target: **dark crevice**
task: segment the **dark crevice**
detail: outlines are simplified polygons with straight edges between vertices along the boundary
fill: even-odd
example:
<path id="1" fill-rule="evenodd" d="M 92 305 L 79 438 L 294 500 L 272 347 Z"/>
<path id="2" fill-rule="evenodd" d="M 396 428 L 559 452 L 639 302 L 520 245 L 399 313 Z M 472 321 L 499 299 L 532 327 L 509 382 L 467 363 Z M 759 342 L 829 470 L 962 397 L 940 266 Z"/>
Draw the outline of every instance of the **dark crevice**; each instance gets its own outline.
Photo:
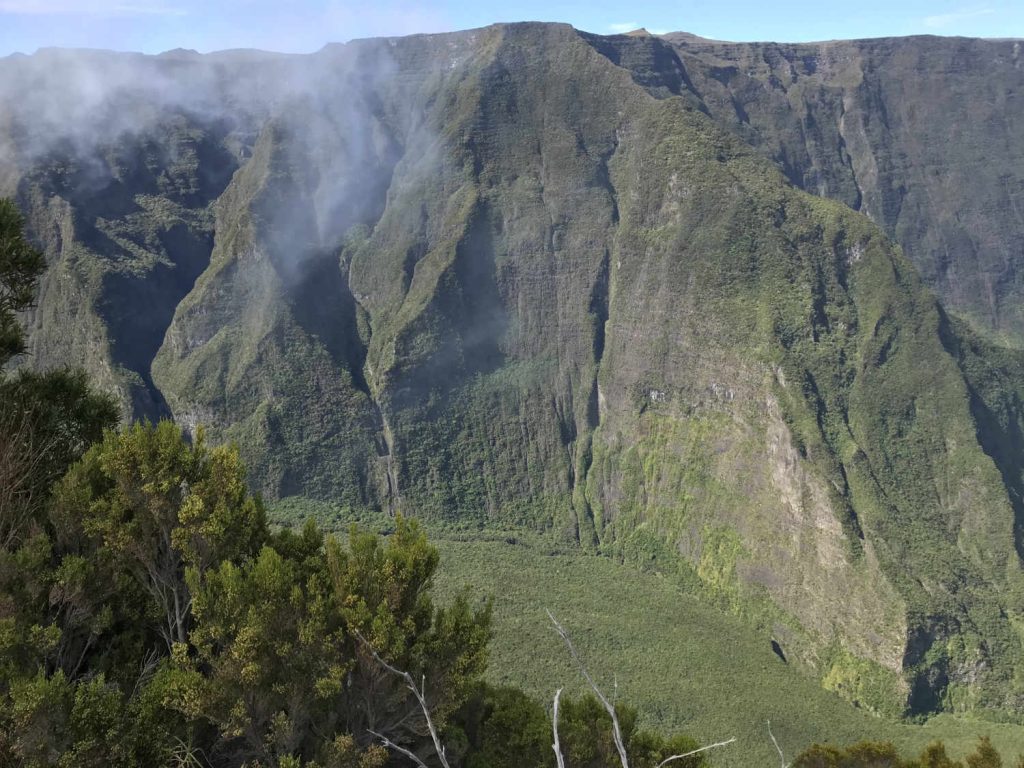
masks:
<path id="1" fill-rule="evenodd" d="M 609 306 L 609 276 L 610 256 L 609 249 L 605 248 L 601 264 L 595 281 L 592 287 L 589 303 L 589 312 L 593 320 L 594 327 L 593 354 L 596 365 L 600 366 L 604 354 L 606 326 L 608 320 Z"/>
<path id="2" fill-rule="evenodd" d="M 368 349 L 358 334 L 357 304 L 349 286 L 346 273 L 339 267 L 338 258 L 334 253 L 323 253 L 308 258 L 301 274 L 293 285 L 289 286 L 290 307 L 294 318 L 308 335 L 319 340 L 337 367 L 348 372 L 355 387 L 369 398 L 370 392 L 363 370 Z"/>
<path id="3" fill-rule="evenodd" d="M 592 286 L 588 310 L 593 327 L 592 349 L 594 362 L 594 374 L 587 406 L 587 426 L 591 429 L 597 428 L 600 420 L 599 405 L 599 376 L 605 350 L 607 326 L 609 315 L 610 253 L 606 247 L 594 284 Z"/>
<path id="4" fill-rule="evenodd" d="M 233 128 L 227 121 L 204 122 L 194 115 L 168 114 L 156 137 L 143 138 L 126 135 L 108 145 L 94 159 L 81 158 L 71 146 L 60 147 L 20 184 L 19 195 L 27 204 L 40 195 L 64 198 L 74 211 L 75 239 L 89 250 L 84 260 L 101 259 L 101 282 L 94 308 L 106 327 L 112 363 L 126 373 L 132 418 L 152 421 L 171 414 L 167 403 L 152 378 L 151 368 L 179 304 L 209 264 L 215 237 L 205 217 L 205 208 L 222 194 L 238 165 L 235 157 L 225 149 L 224 138 Z M 141 202 L 144 198 L 162 198 L 169 203 L 166 208 L 150 209 Z"/>
<path id="5" fill-rule="evenodd" d="M 456 248 L 455 273 L 461 300 L 452 305 L 458 307 L 458 316 L 454 319 L 459 330 L 462 358 L 467 373 L 485 373 L 497 369 L 505 362 L 501 345 L 508 323 L 503 300 L 498 287 L 493 222 L 489 207 L 482 203 L 471 219 L 467 232 Z"/>
<path id="6" fill-rule="evenodd" d="M 134 418 L 154 421 L 172 414 L 161 392 L 152 380 L 151 366 L 161 346 L 178 304 L 192 289 L 196 281 L 208 265 L 213 245 L 213 234 L 193 232 L 183 225 L 177 225 L 160 234 L 161 245 L 173 260 L 173 265 L 158 263 L 142 281 L 132 274 L 108 273 L 103 280 L 102 300 L 96 310 L 107 323 L 111 341 L 111 357 L 114 364 L 136 374 L 143 385 L 131 387 L 132 413 Z"/>
<path id="7" fill-rule="evenodd" d="M 864 202 L 864 196 L 855 170 L 853 166 L 853 159 L 848 149 L 845 134 L 845 105 L 841 96 L 839 102 L 839 116 L 836 122 L 837 146 L 841 165 L 847 168 L 854 186 L 855 196 L 850 207 L 861 212 Z"/>

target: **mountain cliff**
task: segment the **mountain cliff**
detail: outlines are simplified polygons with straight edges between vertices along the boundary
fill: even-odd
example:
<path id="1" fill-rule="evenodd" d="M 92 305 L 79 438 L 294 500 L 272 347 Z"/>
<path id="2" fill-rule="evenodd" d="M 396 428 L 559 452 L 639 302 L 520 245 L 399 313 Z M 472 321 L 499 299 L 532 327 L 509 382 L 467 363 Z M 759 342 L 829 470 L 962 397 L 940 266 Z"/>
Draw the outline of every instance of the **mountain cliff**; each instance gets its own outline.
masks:
<path id="1" fill-rule="evenodd" d="M 681 34 L 668 37 L 710 113 L 778 163 L 790 182 L 810 192 L 836 199 L 869 216 L 897 241 L 950 311 L 966 319 L 978 330 L 1017 348 L 1024 343 L 1020 234 L 1024 229 L 1024 149 L 1022 142 L 1024 63 L 1021 41 L 920 37 L 796 45 L 719 43 Z"/>
<path id="2" fill-rule="evenodd" d="M 1024 358 L 1014 350 L 1024 315 L 1017 285 L 1021 221 L 1017 43 L 917 40 L 791 46 L 719 44 L 686 36 L 591 36 L 562 25 L 521 24 L 443 35 L 353 42 L 301 57 L 236 51 L 206 56 L 180 51 L 156 57 L 56 50 L 0 61 L 0 193 L 15 194 L 50 265 L 31 324 L 30 365 L 81 364 L 121 397 L 126 417 L 164 416 L 239 444 L 261 491 L 272 497 L 305 495 L 363 508 L 399 509 L 467 528 L 525 524 L 594 549 L 671 571 L 764 628 L 788 655 L 815 668 L 826 686 L 877 712 L 1024 708 L 1021 582 Z M 957 96 L 980 89 L 978 112 Z"/>

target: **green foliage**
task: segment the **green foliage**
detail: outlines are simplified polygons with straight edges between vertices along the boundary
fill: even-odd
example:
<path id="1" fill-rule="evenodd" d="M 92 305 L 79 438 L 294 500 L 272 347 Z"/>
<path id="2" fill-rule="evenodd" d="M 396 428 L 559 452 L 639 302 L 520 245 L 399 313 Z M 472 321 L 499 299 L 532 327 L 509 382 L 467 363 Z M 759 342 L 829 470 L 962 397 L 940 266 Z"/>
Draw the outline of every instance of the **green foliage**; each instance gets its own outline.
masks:
<path id="1" fill-rule="evenodd" d="M 593 695 L 586 695 L 576 700 L 566 699 L 560 707 L 559 736 L 568 765 L 584 768 L 602 768 L 613 766 L 620 760 L 611 736 L 612 728 L 610 715 Z M 641 768 L 652 768 L 668 757 L 689 752 L 697 748 L 698 744 L 690 738 L 682 736 L 667 741 L 659 736 L 638 729 L 638 712 L 629 706 L 617 705 L 616 710 L 631 765 Z M 703 754 L 674 760 L 673 764 L 691 768 L 706 765 Z"/>
<path id="2" fill-rule="evenodd" d="M 540 703 L 516 688 L 482 685 L 468 700 L 457 716 L 470 748 L 464 768 L 517 768 L 521 766 L 546 766 L 553 762 L 551 721 L 548 714 Z"/>
<path id="3" fill-rule="evenodd" d="M 966 758 L 967 768 L 1002 768 L 1003 763 L 1001 757 L 992 744 L 988 737 L 984 737 L 980 740 L 975 752 Z"/>
<path id="4" fill-rule="evenodd" d="M 38 278 L 45 267 L 45 260 L 42 253 L 28 243 L 23 232 L 24 220 L 15 203 L 9 199 L 3 197 L 0 201 L 0 368 L 4 367 L 10 359 L 24 351 L 24 333 L 17 320 L 17 313 L 27 309 L 34 303 Z"/>
<path id="5" fill-rule="evenodd" d="M 255 554 L 267 536 L 262 505 L 249 494 L 237 452 L 228 446 L 207 450 L 201 431 L 193 445 L 186 443 L 175 424 L 165 421 L 155 426 L 136 425 L 121 433 L 107 432 L 103 442 L 90 449 L 55 490 L 54 515 L 64 533 L 92 545 L 95 558 L 125 572 L 151 600 L 151 613 L 156 619 L 153 629 L 169 648 L 175 643 L 187 643 L 192 592 L 185 575 L 189 571 L 199 583 L 207 570 L 223 562 L 238 563 Z"/>
<path id="6" fill-rule="evenodd" d="M 13 680 L 8 698 L 9 710 L 0 717 L 0 760 L 7 759 L 28 767 L 85 768 L 129 768 L 136 766 L 168 764 L 171 758 L 170 739 L 165 720 L 141 698 L 126 699 L 117 685 L 109 684 L 102 675 L 74 684 L 60 672 L 48 677 L 41 672 L 34 677 Z"/>
<path id="7" fill-rule="evenodd" d="M 207 448 L 201 430 L 191 445 L 173 423 L 164 422 L 107 433 L 68 470 L 21 537 L 11 537 L 0 556 L 0 762 L 32 766 L 145 766 L 202 760 L 227 768 L 245 765 L 380 768 L 388 757 L 369 730 L 383 731 L 394 742 L 426 754 L 431 748 L 420 705 L 401 676 L 386 669 L 382 658 L 422 682 L 433 719 L 449 733 L 448 722 L 476 687 L 486 662 L 490 622 L 489 603 L 473 609 L 464 598 L 436 607 L 429 595 L 439 556 L 416 523 L 399 517 L 388 541 L 353 528 L 346 542 L 326 537 L 312 521 L 301 531 L 268 532 L 261 503 L 249 493 L 236 450 L 226 446 Z M 73 408 L 67 426 L 75 427 Z"/>
<path id="8" fill-rule="evenodd" d="M 485 686 L 479 687 L 455 718 L 464 732 L 468 747 L 465 768 L 508 768 L 553 766 L 555 762 L 552 748 L 553 736 L 550 715 L 541 704 L 514 688 Z M 565 697 L 560 700 L 558 730 L 563 757 L 571 768 L 614 768 L 621 763 L 612 739 L 611 718 L 600 702 L 589 692 L 577 698 Z M 616 705 L 616 711 L 631 764 L 637 768 L 651 768 L 670 756 L 683 754 L 698 748 L 696 741 L 684 736 L 667 739 L 653 732 L 640 729 L 636 710 L 626 705 Z M 707 765 L 706 756 L 699 754 L 673 761 L 674 764 L 690 768 Z"/>
<path id="9" fill-rule="evenodd" d="M 83 453 L 90 444 L 100 439 L 104 430 L 113 427 L 117 420 L 117 409 L 111 397 L 97 393 L 89 386 L 84 373 L 71 371 L 32 372 L 23 370 L 6 377 L 0 377 L 0 543 L 8 553 L 17 543 L 34 534 L 44 523 L 45 512 L 52 486 Z"/>
<path id="10" fill-rule="evenodd" d="M 83 663 L 90 640 L 81 648 L 69 635 L 69 624 L 91 624 L 95 628 L 112 619 L 109 611 L 81 612 L 102 589 L 92 580 L 98 565 L 73 549 L 80 544 L 55 521 L 51 500 L 52 486 L 116 420 L 116 410 L 111 398 L 93 392 L 82 373 L 63 371 L 42 373 L 22 372 L 0 379 L 0 695 L 4 689 L 3 681 L 32 670 L 43 660 L 56 669 L 68 669 Z M 58 617 L 64 618 L 64 627 L 59 626 Z"/>

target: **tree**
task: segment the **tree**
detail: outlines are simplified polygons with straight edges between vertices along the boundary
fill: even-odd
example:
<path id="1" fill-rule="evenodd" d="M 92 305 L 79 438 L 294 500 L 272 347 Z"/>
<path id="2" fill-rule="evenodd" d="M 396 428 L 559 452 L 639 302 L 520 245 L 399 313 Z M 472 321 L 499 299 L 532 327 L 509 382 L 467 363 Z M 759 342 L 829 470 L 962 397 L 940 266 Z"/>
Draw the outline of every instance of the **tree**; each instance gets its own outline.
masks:
<path id="1" fill-rule="evenodd" d="M 284 533 L 285 545 L 278 549 L 268 542 L 254 559 L 238 564 L 225 560 L 200 583 L 194 571 L 190 574 L 194 595 L 195 628 L 190 637 L 196 648 L 194 663 L 198 707 L 191 714 L 211 722 L 222 736 L 217 750 L 234 761 L 259 761 L 261 765 L 277 765 L 290 756 L 309 760 L 320 756 L 325 735 L 343 735 L 338 726 L 345 718 L 338 701 L 353 660 L 339 609 L 332 603 L 330 582 L 323 556 L 323 536 L 312 524 L 299 536 Z"/>
<path id="2" fill-rule="evenodd" d="M 947 755 L 945 747 L 942 742 L 936 742 L 928 745 L 919 757 L 917 761 L 919 768 L 962 768 L 962 764 L 951 760 Z"/>
<path id="3" fill-rule="evenodd" d="M 257 553 L 268 535 L 262 504 L 248 492 L 244 470 L 234 447 L 222 446 L 208 450 L 201 430 L 191 446 L 176 425 L 165 420 L 155 426 L 138 424 L 120 433 L 110 432 L 76 464 L 55 491 L 54 512 L 63 530 L 96 548 L 98 555 L 129 575 L 150 598 L 157 618 L 156 630 L 170 652 L 175 643 L 187 644 L 191 621 L 192 588 L 185 575 L 188 569 L 197 575 L 193 585 L 209 570 L 228 560 L 237 564 Z"/>
<path id="4" fill-rule="evenodd" d="M 372 733 L 394 746 L 440 752 L 439 734 L 451 716 L 472 693 L 486 666 L 492 608 L 489 601 L 473 610 L 461 596 L 448 607 L 435 607 L 429 593 L 440 557 L 415 520 L 397 516 L 394 533 L 385 542 L 376 536 L 351 528 L 347 550 L 337 540 L 328 541 L 327 554 L 335 595 L 350 631 L 356 638 L 356 663 L 346 689 L 348 725 L 353 733 Z"/>
<path id="5" fill-rule="evenodd" d="M 83 454 L 90 445 L 101 439 L 104 431 L 116 425 L 118 417 L 117 407 L 111 397 L 92 391 L 84 372 L 67 371 L 38 372 L 23 370 L 0 381 L 0 549 L 10 550 L 26 537 L 30 530 L 45 527 L 44 510 L 52 487 Z"/>
<path id="6" fill-rule="evenodd" d="M 0 200 L 0 368 L 6 365 L 11 358 L 23 352 L 25 347 L 24 333 L 17 320 L 17 314 L 33 306 L 38 279 L 45 267 L 45 260 L 42 254 L 27 241 L 23 231 L 24 221 L 17 207 L 12 200 L 4 198 Z"/>
<path id="7" fill-rule="evenodd" d="M 979 742 L 974 752 L 966 758 L 967 768 L 1002 768 L 1002 760 L 999 754 L 991 743 L 990 738 L 987 735 L 980 737 Z"/>
<path id="8" fill-rule="evenodd" d="M 507 687 L 494 687 L 481 684 L 455 717 L 463 731 L 467 744 L 466 768 L 518 768 L 522 766 L 543 766 L 552 764 L 552 753 L 550 740 L 551 722 L 542 705 L 521 691 Z"/>
<path id="9" fill-rule="evenodd" d="M 964 768 L 964 763 L 949 758 L 943 743 L 938 741 L 929 744 L 915 760 L 903 760 L 896 747 L 890 742 L 869 742 L 865 741 L 844 748 L 815 744 L 803 752 L 793 763 L 793 768 Z M 966 768 L 1002 768 L 1002 759 L 987 736 L 981 736 L 974 752 L 966 758 Z"/>
<path id="10" fill-rule="evenodd" d="M 375 740 L 407 755 L 426 755 L 437 749 L 434 739 L 480 682 L 489 634 L 490 606 L 472 610 L 461 600 L 446 608 L 435 608 L 428 593 L 438 557 L 415 522 L 398 518 L 395 533 L 387 540 L 352 528 L 347 542 L 325 537 L 311 521 L 299 534 L 285 530 L 270 537 L 256 558 L 237 564 L 226 560 L 193 584 L 195 625 L 190 637 L 196 652 L 181 666 L 188 670 L 181 702 L 199 702 L 187 715 L 210 723 L 220 735 L 214 752 L 233 765 L 252 760 L 266 766 L 284 766 L 292 759 L 324 765 L 346 760 L 374 766 L 386 756 Z M 427 691 L 421 698 L 408 687 L 414 677 L 417 692 Z M 406 678 L 396 665 L 412 671 Z"/>
<path id="11" fill-rule="evenodd" d="M 896 747 L 888 742 L 868 742 L 864 741 L 853 745 L 845 749 L 840 749 L 825 745 L 813 745 L 793 761 L 793 768 L 913 768 L 913 764 L 902 760 Z"/>

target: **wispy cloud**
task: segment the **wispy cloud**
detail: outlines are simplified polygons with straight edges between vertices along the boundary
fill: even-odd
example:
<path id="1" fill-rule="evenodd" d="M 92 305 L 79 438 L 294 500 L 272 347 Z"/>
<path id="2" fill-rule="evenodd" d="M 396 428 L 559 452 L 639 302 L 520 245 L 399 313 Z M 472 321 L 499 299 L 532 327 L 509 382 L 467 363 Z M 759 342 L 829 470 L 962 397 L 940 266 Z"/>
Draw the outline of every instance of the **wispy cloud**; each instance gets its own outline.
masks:
<path id="1" fill-rule="evenodd" d="M 948 27 L 958 23 L 993 14 L 995 11 L 991 8 L 981 8 L 965 9 L 942 14 L 931 15 L 924 18 L 923 23 L 925 27 L 933 29 L 939 29 Z"/>
<path id="2" fill-rule="evenodd" d="M 612 33 L 621 34 L 629 32 L 638 29 L 641 25 L 633 20 L 628 22 L 616 23 L 609 24 L 608 28 Z"/>
<path id="3" fill-rule="evenodd" d="M 176 16 L 185 14 L 183 9 L 170 5 L 162 0 L 0 0 L 0 13 L 22 15 L 66 15 L 89 16 Z"/>

